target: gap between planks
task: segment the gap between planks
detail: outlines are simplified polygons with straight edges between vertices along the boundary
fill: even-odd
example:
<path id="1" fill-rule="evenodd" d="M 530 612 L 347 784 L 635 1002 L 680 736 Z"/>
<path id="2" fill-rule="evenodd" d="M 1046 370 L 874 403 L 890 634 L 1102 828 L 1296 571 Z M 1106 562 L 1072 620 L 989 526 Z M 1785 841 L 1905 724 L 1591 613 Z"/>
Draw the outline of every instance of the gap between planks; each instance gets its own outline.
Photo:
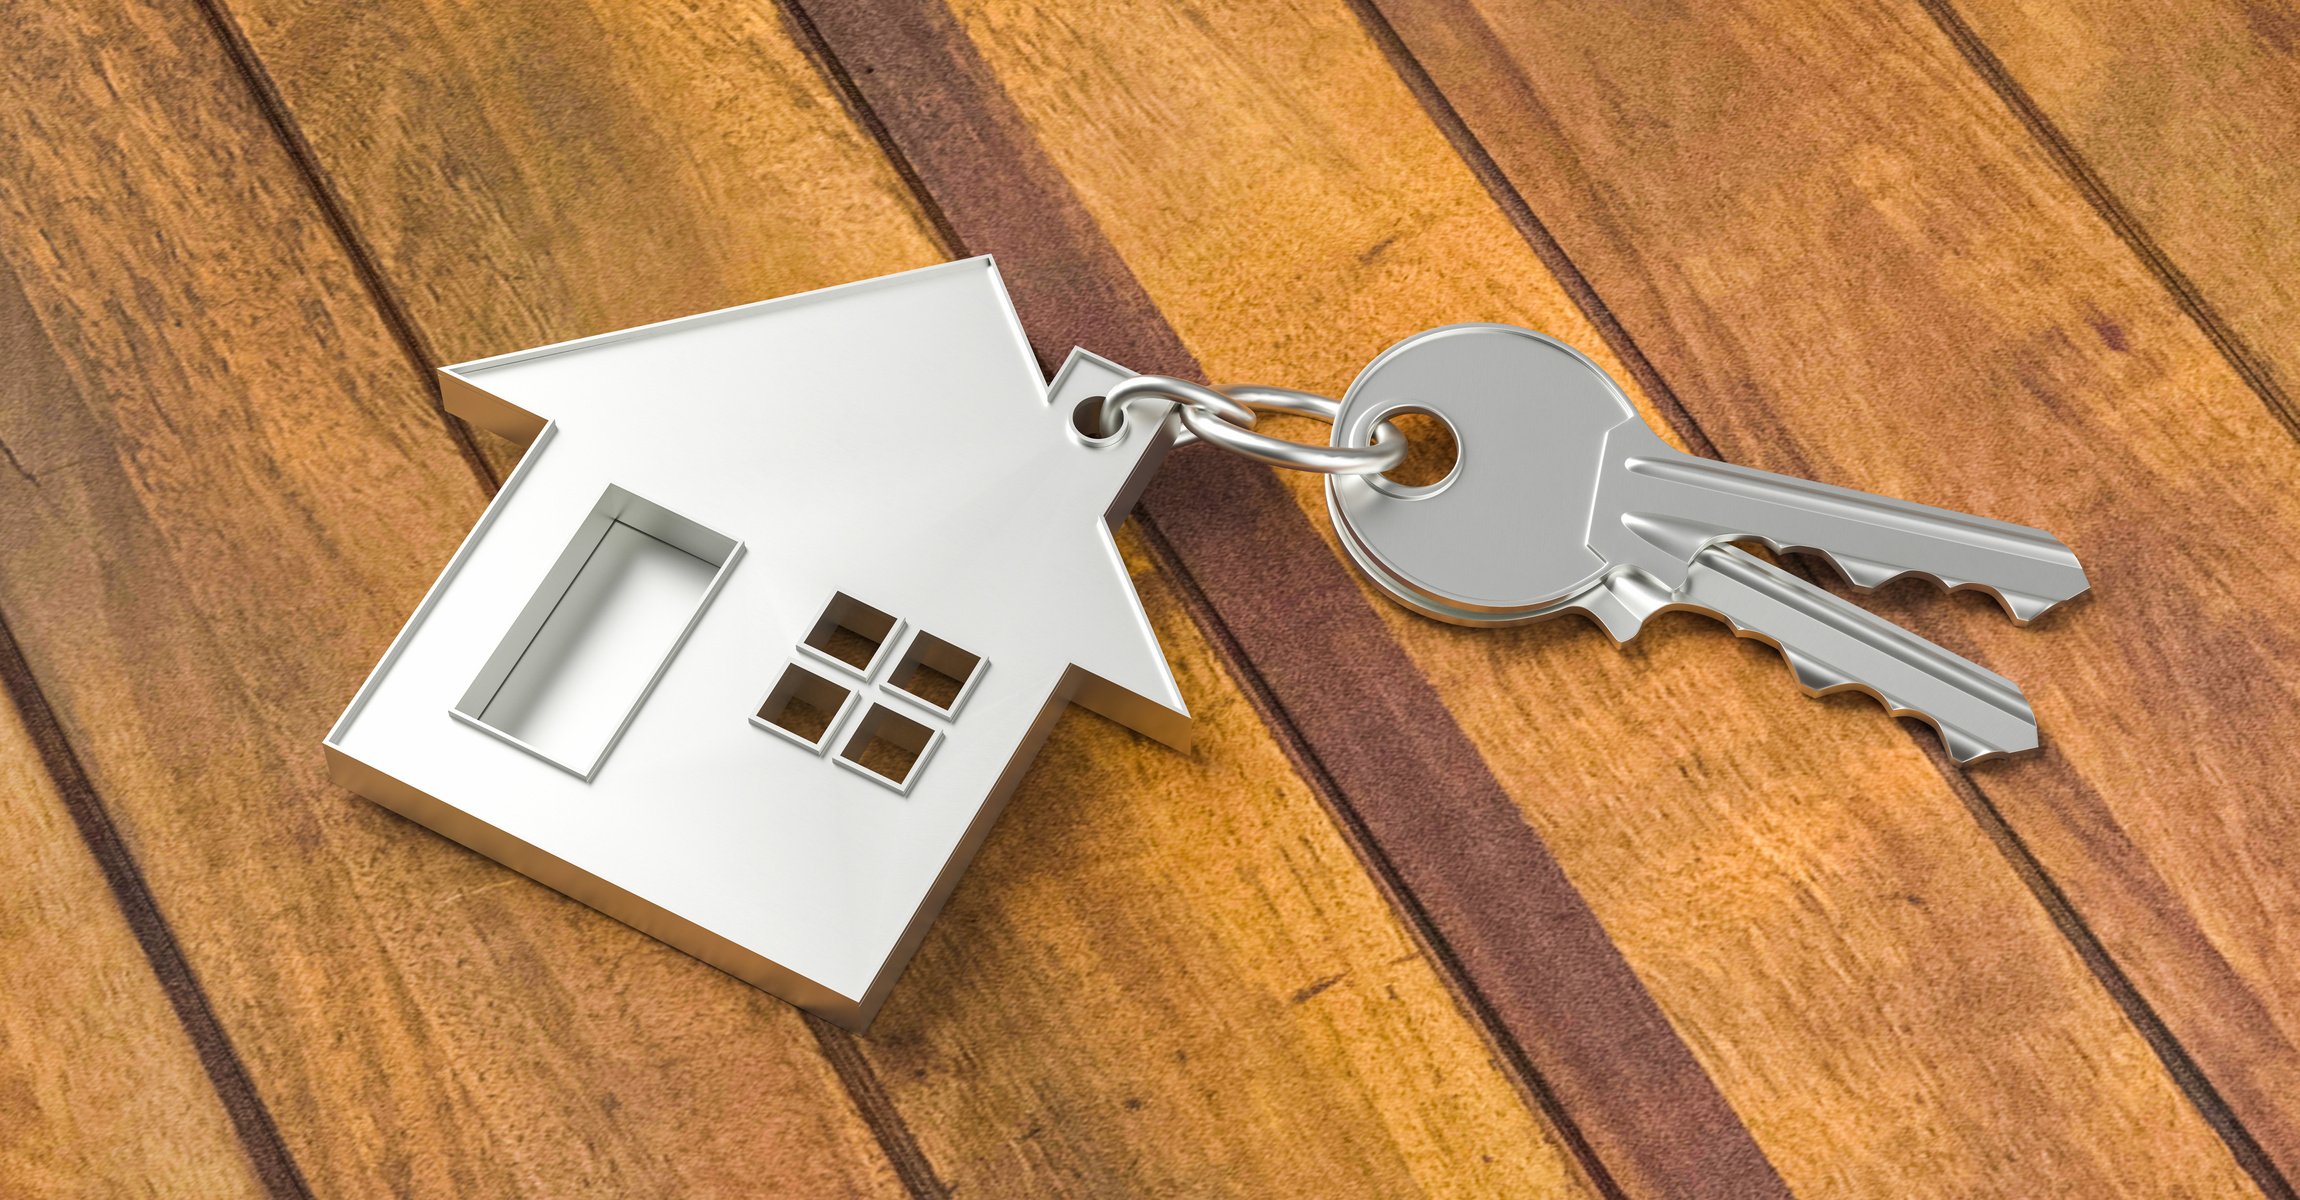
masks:
<path id="1" fill-rule="evenodd" d="M 133 856 L 119 836 L 101 796 L 93 786 L 4 618 L 0 618 L 0 684 L 13 702 L 66 809 L 188 1039 L 260 1182 L 275 1200 L 308 1200 L 312 1194 L 221 1024 Z"/>
<path id="2" fill-rule="evenodd" d="M 363 288 L 391 336 L 432 395 L 443 426 L 455 441 L 483 491 L 492 498 L 502 483 L 480 452 L 467 426 L 447 413 L 434 381 L 439 363 L 405 309 L 384 281 L 374 254 L 357 234 L 309 142 L 292 117 L 276 85 L 244 33 L 217 0 L 195 0 L 198 8 L 276 139 L 294 165 L 304 188 L 339 247 L 343 250 Z"/>
<path id="3" fill-rule="evenodd" d="M 306 1200 L 313 1195 L 171 932 L 129 851 L 117 836 L 109 817 L 4 620 L 0 620 L 0 680 L 19 708 L 72 818 L 181 1023 L 246 1152 L 270 1196 Z M 200 12 L 295 169 L 304 189 L 353 267 L 373 307 L 425 388 L 433 389 L 438 363 L 379 270 L 375 257 L 351 223 L 311 148 L 242 31 L 216 0 L 197 0 Z M 908 1192 L 921 1200 L 941 1200 L 949 1194 L 849 1035 L 808 1016 L 820 1051 Z M 434 401 L 444 432 L 453 439 L 483 492 L 492 497 L 502 485 L 466 426 Z"/>
<path id="4" fill-rule="evenodd" d="M 1239 682 L 1242 694 L 1331 818 L 1426 959 L 1430 960 L 1485 1043 L 1507 1067 L 1506 1072 L 1538 1113 L 1547 1120 L 1594 1187 L 1609 1200 L 1625 1200 L 1626 1195 L 1558 1095 L 1527 1058 L 1523 1047 L 1507 1036 L 1505 1024 L 1458 959 L 1362 819 L 1349 807 L 1332 775 L 1158 525 L 1146 512 L 1133 513 L 1148 548 L 1171 578 L 1184 607 L 1204 633 L 1222 664 Z"/>
<path id="5" fill-rule="evenodd" d="M 2300 407 L 2287 395 L 2259 356 L 2221 315 L 2031 97 L 1949 0 L 1915 0 L 1959 53 L 1970 69 L 1988 86 L 2082 198 L 2143 265 L 2292 437 L 2300 441 Z"/>
<path id="6" fill-rule="evenodd" d="M 2274 1200 L 2295 1200 L 2294 1189 L 2058 885 L 1969 772 L 1946 756 L 1936 737 L 1908 727 L 1909 734 L 2074 951 L 2248 1175 Z M 1472 173 L 1695 454 L 1721 460 L 1714 441 L 1513 184 L 1373 0 L 1345 0 L 1372 41 Z M 2253 354 L 2031 100 L 1947 0 L 1917 0 L 2060 171 L 2196 324 L 2290 434 L 2300 440 L 2300 415 Z M 1799 559 L 1783 559 L 1782 565 L 1818 587 L 1832 585 Z"/>
<path id="7" fill-rule="evenodd" d="M 1519 1034 L 1501 1014 L 1415 894 L 1349 791 L 1336 780 L 1312 735 L 1288 714 L 1279 688 L 1245 650 L 1246 638 L 1227 620 L 1155 517 L 1155 492 L 1135 513 L 1160 564 L 1182 583 L 1186 606 L 1288 755 L 1455 996 L 1465 1015 L 1494 1048 L 1531 1104 L 1551 1121 L 1593 1182 L 1611 1196 L 1623 1194 L 1620 1184 L 1555 1089 L 1532 1065 Z M 1672 1188 L 1754 1194 L 1786 1191 L 1759 1148 L 1600 929 L 1606 964 L 1580 960 L 1573 964 L 1619 1008 L 1625 1026 L 1642 1027 L 1639 1016 L 1651 1016 L 1654 1026 L 1631 1040 L 1658 1072 L 1676 1080 L 1668 1096 L 1647 1096 L 1676 1117 L 1665 1131 L 1617 1108 L 1610 1112 L 1631 1135 L 1613 1146 L 1645 1171 L 1653 1171 Z M 1131 342 L 1149 369 L 1196 372 L 1197 367 L 1175 333 L 1077 204 L 1051 163 L 1041 163 L 1027 131 L 1007 135 L 1002 93 L 993 82 L 978 85 L 982 94 L 952 98 L 933 116 L 897 115 L 926 146 L 937 146 L 936 119 L 974 120 L 992 129 L 979 143 L 1004 147 L 943 157 L 941 165 L 962 177 L 951 187 L 963 203 L 975 178 L 995 172 L 1001 179 L 1047 175 L 1037 208 L 1056 210 L 1068 219 L 1051 222 L 1076 239 L 1065 247 L 1060 232 L 1014 239 L 996 215 L 1020 207 L 1005 192 L 974 208 L 977 219 L 989 212 L 989 241 L 1013 241 L 1034 252 L 1027 263 L 1066 258 L 1069 271 L 1104 277 L 1083 284 L 1102 308 L 1120 310 L 1144 331 L 1137 337 L 1118 335 L 1112 352 Z M 833 40 L 800 0 L 783 0 L 785 19 L 861 127 L 870 132 L 902 178 L 920 189 L 915 196 L 954 255 L 969 252 L 967 242 L 910 152 L 843 61 Z M 849 50 L 947 55 L 945 80 L 965 89 L 980 62 L 939 5 L 932 12 L 873 22 L 867 43 L 848 32 Z M 1057 314 L 1054 324 L 1078 327 L 1037 332 L 1048 345 L 1065 344 L 1071 333 L 1103 328 L 1101 321 L 1072 309 Z M 1034 308 L 1031 270 L 1008 265 L 1019 306 Z M 1538 841 L 1511 810 L 1512 829 L 1544 865 L 1553 865 Z M 1427 681 L 1401 660 L 1385 672 L 1426 691 Z M 1559 873 L 1555 882 L 1594 929 L 1594 917 Z M 1388 783 L 1468 782 L 1460 779 L 1436 780 L 1425 774 L 1376 780 Z M 915 21 L 933 27 L 913 44 L 900 26 Z M 1305 525 L 1301 532 L 1321 561 L 1331 561 Z M 1473 749 L 1470 754 L 1489 789 L 1493 782 Z M 897 88 L 876 72 L 877 63 L 866 69 L 883 88 Z M 1527 1009 L 1520 994 L 1513 1005 L 1523 1027 Z M 1345 574 L 1341 584 L 1354 602 L 1362 600 Z M 1507 991 L 1508 965 L 1491 968 Z M 978 157 L 991 162 L 992 172 L 979 171 Z M 1026 202 L 1031 184 L 1026 180 L 1019 191 Z"/>

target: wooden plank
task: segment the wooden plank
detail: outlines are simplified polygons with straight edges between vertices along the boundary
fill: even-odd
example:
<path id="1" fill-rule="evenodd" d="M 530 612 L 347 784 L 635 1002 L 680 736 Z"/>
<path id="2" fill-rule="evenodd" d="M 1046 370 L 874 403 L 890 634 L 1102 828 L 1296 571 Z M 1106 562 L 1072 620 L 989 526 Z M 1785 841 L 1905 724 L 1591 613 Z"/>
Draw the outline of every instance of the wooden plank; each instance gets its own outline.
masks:
<path id="1" fill-rule="evenodd" d="M 1822 1193 L 2243 1194 L 2247 1180 L 1917 748 L 1865 700 L 1806 701 L 1771 654 L 1688 617 L 1664 624 L 1626 653 L 1574 622 L 1492 634 L 1439 627 L 1383 605 L 1381 612 L 1450 705 L 1793 1188 Z M 1118 4 L 1053 16 L 1023 5 L 962 5 L 967 31 L 1128 265 L 1212 375 L 1336 389 L 1389 340 L 1445 320 L 1503 319 L 1538 325 L 1602 353 L 1598 332 L 1501 216 L 1339 5 L 1239 12 Z M 1322 508 L 1314 489 L 1294 480 L 1305 509 Z"/>
<path id="2" fill-rule="evenodd" d="M 1522 1102 L 1265 733 L 1249 723 L 1209 736 L 1184 760 L 1090 719 L 1072 718 L 1010 809 L 988 858 L 855 1056 L 952 1190 L 1033 1195 L 1055 1186 L 1142 1191 L 1574 1192 L 1572 1166 Z M 630 25 L 568 47 L 560 8 L 516 5 L 317 14 L 256 2 L 234 9 L 281 105 L 348 217 L 405 308 L 419 357 L 445 361 L 919 264 L 945 255 L 921 209 L 884 207 L 902 185 L 781 30 L 740 5 L 712 4 L 669 23 Z M 1237 712 L 1239 698 L 1170 604 L 1157 617 L 1198 711 Z M 356 77 L 342 74 L 344 44 L 385 46 Z M 680 281 L 656 278 L 704 252 L 717 273 Z M 676 254 L 649 241 L 667 212 L 682 224 Z M 505 253 L 533 267 L 511 282 L 485 264 Z M 791 196 L 823 197 L 814 210 L 793 209 Z M 379 88 L 392 119 L 373 119 Z M 582 173 L 611 161 L 613 178 Z"/>
<path id="3" fill-rule="evenodd" d="M 0 414 L 10 461 L 0 481 L 0 609 L 158 901 L 303 1173 L 321 1193 L 509 1194 L 652 1193 L 900 1194 L 895 1176 L 797 1014 L 328 785 L 315 744 L 480 509 L 483 496 L 428 395 L 197 8 L 65 4 L 17 6 L 17 65 L 0 84 L 0 219 L 25 234 L 0 246 L 27 300 L 6 344 L 45 347 L 59 368 Z"/>
<path id="4" fill-rule="evenodd" d="M 44 756 L 12 703 L 0 702 L 0 840 L 9 862 L 10 898 L 0 909 L 0 1083 L 0 1190 L 13 1197 L 80 1196 L 102 1186 L 124 1193 L 134 1185 L 157 1195 L 261 1196 L 266 1193 L 199 1058 L 74 821 L 67 801 L 43 769 Z M 0 630 L 0 654 L 12 659 L 14 647 Z M 26 682 L 12 674 L 6 681 L 12 694 Z"/>
<path id="5" fill-rule="evenodd" d="M 1469 743 L 1269 473 L 1227 456 L 1199 454 L 1168 465 L 1142 501 L 1146 529 L 1199 588 L 1213 628 L 1247 673 L 1358 850 L 1396 896 L 1494 1039 L 1603 1185 L 1659 1194 L 1752 1196 L 1781 1193 L 1781 1182 Z M 1195 374 L 1189 354 L 1032 135 L 954 19 L 933 7 L 841 5 L 814 9 L 806 25 L 911 165 L 955 231 L 972 247 L 1001 253 L 1023 317 L 1047 354 L 1076 339 L 1144 370 Z M 1448 797 L 1442 820 L 1431 821 L 1430 796 Z"/>
<path id="6" fill-rule="evenodd" d="M 959 1190 L 1021 1195 L 1584 1195 L 1565 1153 L 1506 1083 L 1430 968 L 1190 620 L 1165 570 L 1156 567 L 1129 528 L 1122 545 L 1196 722 L 1197 744 L 1188 760 L 1157 752 L 1115 724 L 1076 710 L 1064 722 L 863 1047 L 929 1155 Z"/>
<path id="7" fill-rule="evenodd" d="M 2088 0 L 2057 5 L 1996 0 L 1923 0 L 1928 11 L 2053 156 L 2090 203 L 2161 279 L 2249 384 L 2300 435 L 2300 353 L 2289 332 L 2300 319 L 2300 245 L 2292 238 L 2290 217 L 2300 198 L 2300 18 L 2288 8 L 2227 0 Z"/>
<path id="8" fill-rule="evenodd" d="M 1950 774 L 2014 857 L 2041 863 L 2040 898 L 2072 904 L 2071 935 L 2106 947 L 2102 975 L 2144 1027 L 2161 1018 L 2160 1055 L 2202 1068 L 2190 1089 L 2264 1186 L 2283 1193 L 2300 1161 L 2300 1112 L 2287 1081 L 2300 1075 L 2300 955 L 2285 932 L 2300 891 L 2278 848 L 2294 845 L 2300 630 L 2272 600 L 2300 581 L 2300 566 L 2272 533 L 2300 523 L 2300 455 L 2275 416 L 1923 9 L 1909 6 L 1803 12 L 1752 1 L 1681 19 L 1659 11 L 1599 14 L 1561 6 L 1404 5 L 1384 10 L 1492 159 L 1602 295 L 1714 444 L 1733 460 L 2045 525 L 2079 550 L 2099 587 L 2093 599 L 2031 630 L 2013 630 L 1985 602 L 1948 602 L 1922 588 L 1894 588 L 1877 607 L 2026 684 L 2045 725 L 2045 754 Z"/>

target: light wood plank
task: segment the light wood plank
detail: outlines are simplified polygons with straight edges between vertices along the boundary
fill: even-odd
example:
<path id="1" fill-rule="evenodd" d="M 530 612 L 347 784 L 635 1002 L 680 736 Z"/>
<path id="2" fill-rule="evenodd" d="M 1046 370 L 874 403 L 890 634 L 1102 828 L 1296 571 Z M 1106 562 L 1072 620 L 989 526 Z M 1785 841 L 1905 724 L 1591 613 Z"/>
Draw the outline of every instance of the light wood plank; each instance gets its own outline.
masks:
<path id="1" fill-rule="evenodd" d="M 2249 371 L 2291 422 L 2299 421 L 2300 351 L 2290 332 L 2300 321 L 2300 240 L 2292 236 L 2292 215 L 2300 209 L 2300 14 L 2287 5 L 2219 0 L 2088 0 L 2048 4 L 2025 0 L 1934 0 L 1953 24 L 1961 18 L 2020 97 L 2032 103 L 2121 213 L 2199 299 L 2204 318 L 2232 332 L 2236 344 L 2222 349 Z"/>
<path id="2" fill-rule="evenodd" d="M 8 900 L 0 906 L 0 1190 L 13 1197 L 64 1197 L 144 1189 L 155 1195 L 259 1196 L 264 1193 L 182 1027 L 79 835 L 15 708 L 0 697 L 0 841 L 10 865 Z"/>
<path id="3" fill-rule="evenodd" d="M 1161 753 L 1114 724 L 1078 710 L 1068 715 L 865 1046 L 928 1153 L 962 1189 L 1014 1195 L 1583 1195 L 1555 1141 L 1508 1088 L 1438 981 L 1130 532 L 1121 543 L 1196 722 L 1198 743 L 1188 760 Z"/>
<path id="4" fill-rule="evenodd" d="M 53 385 L 0 412 L 11 468 L 0 472 L 0 604 L 305 1175 L 322 1194 L 900 1194 L 891 1171 L 800 1018 L 787 1008 L 344 793 L 325 780 L 317 742 L 479 511 L 483 494 L 437 417 L 427 384 L 400 351 L 206 23 L 193 8 L 65 4 L 16 7 L 18 61 L 0 85 L 0 220 L 27 233 L 0 246 L 30 302 L 10 345 L 45 345 L 61 366 Z"/>
<path id="5" fill-rule="evenodd" d="M 1311 797 L 1172 602 L 1159 603 L 1157 623 L 1209 732 L 1185 759 L 1087 717 L 1070 717 L 1000 827 L 993 847 L 862 1046 L 937 1173 L 957 1191 L 1030 1196 L 1058 1186 L 1121 1191 L 1573 1194 L 1580 1190 L 1565 1156 L 1499 1070 Z M 235 6 L 250 40 L 427 345 L 443 362 L 914 266 L 943 257 L 892 170 L 850 123 L 784 31 L 751 7 L 712 3 L 669 22 L 532 5 L 318 13 L 253 2 Z M 343 44 L 387 46 L 388 80 L 344 71 Z M 568 42 L 566 21 L 601 33 Z M 379 85 L 392 119 L 373 119 Z M 491 264 L 524 263 L 513 279 Z"/>
<path id="6" fill-rule="evenodd" d="M 2033 630 L 2014 629 L 1982 599 L 1945 600 L 1918 584 L 1892 589 L 1875 607 L 2025 684 L 2045 726 L 2046 753 L 1968 772 L 2289 1179 L 2300 1166 L 2300 1112 L 2287 1081 L 2300 1075 L 2300 954 L 2287 934 L 2300 891 L 2287 862 L 2300 822 L 2289 800 L 2300 780 L 2300 627 L 2276 601 L 2300 581 L 2280 531 L 2300 528 L 2300 446 L 1919 4 L 1806 10 L 1754 0 L 1680 16 L 1657 10 L 1601 15 L 1567 5 L 1415 7 L 1386 10 L 1514 184 L 1604 295 L 1728 458 L 2044 526 L 2084 557 L 2096 594 Z"/>
<path id="7" fill-rule="evenodd" d="M 1169 463 L 1145 494 L 1138 514 L 1162 558 L 1193 582 L 1193 604 L 1230 661 L 1250 664 L 1257 707 L 1283 728 L 1300 762 L 1315 763 L 1321 795 L 1388 893 L 1401 901 L 1521 1080 L 1537 1081 L 1546 1111 L 1569 1112 L 1586 1162 L 1632 1193 L 1749 1198 L 1788 1195 L 1787 1188 L 1420 671 L 1393 641 L 1350 568 L 1330 552 L 1273 472 L 1234 456 L 1194 454 Z M 861 66 L 841 74 L 948 224 L 968 245 L 1000 253 L 1022 318 L 1045 351 L 1079 343 L 1146 370 L 1195 375 L 1199 366 L 1087 211 L 948 10 L 893 2 L 811 7 L 807 27 L 827 59 Z"/>
<path id="8" fill-rule="evenodd" d="M 1802 699 L 1775 657 L 1690 617 L 1661 623 L 1626 652 L 1578 621 L 1497 633 L 1443 628 L 1377 602 L 1432 678 L 1792 1186 L 1820 1194 L 2243 1194 L 2249 1185 L 1915 745 L 1868 701 Z M 1244 11 L 1103 3 L 1055 15 L 1018 3 L 961 4 L 969 31 L 1128 262 L 1214 377 L 1336 389 L 1389 341 L 1438 322 L 1503 319 L 1545 329 L 1591 351 L 1628 378 L 1339 4 Z M 1325 525 L 1316 484 L 1297 480 L 1301 502 Z"/>

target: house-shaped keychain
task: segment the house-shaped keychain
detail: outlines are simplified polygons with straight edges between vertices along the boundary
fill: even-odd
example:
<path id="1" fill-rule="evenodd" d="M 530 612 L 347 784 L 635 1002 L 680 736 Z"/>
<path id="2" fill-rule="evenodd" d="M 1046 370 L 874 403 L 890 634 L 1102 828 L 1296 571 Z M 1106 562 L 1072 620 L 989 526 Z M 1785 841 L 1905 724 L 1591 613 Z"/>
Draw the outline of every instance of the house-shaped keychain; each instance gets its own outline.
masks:
<path id="1" fill-rule="evenodd" d="M 1066 704 L 1075 702 L 1177 748 L 1188 748 L 1189 717 L 1110 536 L 1177 435 L 1171 406 L 1144 401 L 1115 436 L 1088 437 L 1073 415 L 1129 373 L 1080 352 L 1047 385 L 990 260 L 978 258 L 445 368 L 441 385 L 451 412 L 531 447 L 326 740 L 330 772 L 342 785 L 782 998 L 849 1028 L 867 1027 Z"/>

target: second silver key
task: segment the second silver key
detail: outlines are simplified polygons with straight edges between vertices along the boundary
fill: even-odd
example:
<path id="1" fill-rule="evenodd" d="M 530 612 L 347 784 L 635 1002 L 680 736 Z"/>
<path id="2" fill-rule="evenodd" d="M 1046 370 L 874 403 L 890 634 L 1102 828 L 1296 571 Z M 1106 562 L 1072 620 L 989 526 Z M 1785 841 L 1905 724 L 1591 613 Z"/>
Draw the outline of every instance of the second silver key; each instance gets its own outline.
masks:
<path id="1" fill-rule="evenodd" d="M 1409 607 L 1461 625 L 1515 624 L 1573 611 L 1587 612 L 1624 642 L 1652 615 L 1674 609 L 1700 610 L 1781 648 L 1808 693 L 1859 689 L 1935 725 L 1959 761 L 2034 747 L 2034 715 L 2015 684 L 1726 544 L 1738 538 L 1827 553 L 1858 586 L 1870 587 L 1907 572 L 1990 592 L 2022 624 L 2087 588 L 2084 574 L 2068 547 L 2039 530 L 1684 455 L 1657 438 L 1605 372 L 1570 347 L 1531 331 L 1501 325 L 1460 325 L 1422 333 L 1386 351 L 1352 384 L 1334 428 L 1335 445 L 1365 445 L 1380 422 L 1408 411 L 1432 412 L 1453 427 L 1459 456 L 1450 476 L 1428 487 L 1405 487 L 1381 476 L 1332 477 L 1329 504 L 1346 549 L 1384 589 Z"/>

